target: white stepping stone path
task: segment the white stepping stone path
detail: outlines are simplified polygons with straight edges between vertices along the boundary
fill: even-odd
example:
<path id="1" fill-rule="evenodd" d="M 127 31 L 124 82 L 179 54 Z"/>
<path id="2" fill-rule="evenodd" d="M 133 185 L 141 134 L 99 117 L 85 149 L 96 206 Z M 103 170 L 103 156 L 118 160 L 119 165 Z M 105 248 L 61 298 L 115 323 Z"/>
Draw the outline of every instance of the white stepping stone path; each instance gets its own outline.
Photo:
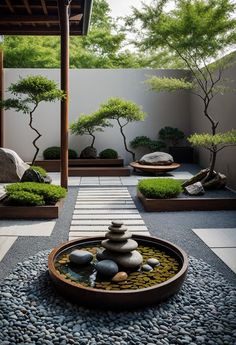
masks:
<path id="1" fill-rule="evenodd" d="M 84 187 L 79 190 L 71 223 L 69 235 L 69 240 L 87 237 L 104 236 L 112 220 L 122 220 L 131 233 L 149 236 L 150 234 L 135 205 L 127 188 L 123 187 Z"/>

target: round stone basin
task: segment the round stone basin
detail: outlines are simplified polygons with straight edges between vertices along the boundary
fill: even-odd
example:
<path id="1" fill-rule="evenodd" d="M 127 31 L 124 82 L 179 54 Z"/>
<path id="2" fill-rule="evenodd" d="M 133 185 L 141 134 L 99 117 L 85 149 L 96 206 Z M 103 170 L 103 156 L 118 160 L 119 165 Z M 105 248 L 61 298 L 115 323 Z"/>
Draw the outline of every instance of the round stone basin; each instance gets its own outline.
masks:
<path id="1" fill-rule="evenodd" d="M 160 260 L 161 266 L 152 272 L 135 271 L 127 272 L 130 277 L 130 281 L 118 284 L 112 284 L 110 280 L 101 281 L 94 271 L 92 265 L 88 269 L 81 266 L 74 268 L 73 266 L 68 268 L 68 264 L 60 265 L 60 262 L 66 262 L 65 256 L 75 249 L 87 249 L 91 248 L 92 251 L 99 247 L 104 237 L 96 237 L 70 241 L 63 244 L 53 250 L 50 254 L 48 260 L 49 273 L 57 291 L 66 298 L 80 305 L 94 308 L 127 310 L 130 309 L 155 305 L 163 301 L 178 292 L 185 279 L 188 267 L 188 259 L 186 254 L 182 249 L 171 243 L 157 238 L 137 235 L 131 237 L 138 242 L 140 252 L 145 255 L 149 248 L 151 253 L 162 253 L 164 261 Z M 169 268 L 170 275 L 166 274 Z M 167 261 L 170 260 L 170 265 Z"/>

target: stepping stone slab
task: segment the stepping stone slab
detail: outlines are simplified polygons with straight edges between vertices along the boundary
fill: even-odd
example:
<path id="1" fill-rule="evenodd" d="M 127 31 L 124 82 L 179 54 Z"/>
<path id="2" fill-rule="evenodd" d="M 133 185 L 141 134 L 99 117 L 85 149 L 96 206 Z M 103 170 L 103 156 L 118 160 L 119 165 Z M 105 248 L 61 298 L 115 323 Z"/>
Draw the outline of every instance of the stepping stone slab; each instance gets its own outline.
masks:
<path id="1" fill-rule="evenodd" d="M 102 246 L 107 249 L 111 251 L 114 251 L 120 253 L 128 253 L 134 250 L 138 247 L 138 243 L 134 240 L 130 239 L 127 240 L 122 242 L 115 242 L 111 240 L 103 240 L 101 243 Z"/>
<path id="2" fill-rule="evenodd" d="M 99 274 L 106 276 L 110 276 L 111 277 L 117 274 L 119 270 L 118 267 L 118 266 L 115 261 L 109 260 L 103 260 L 99 262 L 98 262 L 95 267 Z"/>
<path id="3" fill-rule="evenodd" d="M 93 256 L 89 251 L 81 250 L 75 250 L 71 252 L 69 256 L 69 260 L 73 263 L 80 265 L 84 265 L 88 264 L 92 261 L 93 257 Z"/>
<path id="4" fill-rule="evenodd" d="M 109 232 L 105 234 L 105 237 L 115 242 L 123 242 L 123 241 L 131 238 L 132 236 L 132 234 L 128 231 L 124 232 L 126 233 L 121 233 Z"/>

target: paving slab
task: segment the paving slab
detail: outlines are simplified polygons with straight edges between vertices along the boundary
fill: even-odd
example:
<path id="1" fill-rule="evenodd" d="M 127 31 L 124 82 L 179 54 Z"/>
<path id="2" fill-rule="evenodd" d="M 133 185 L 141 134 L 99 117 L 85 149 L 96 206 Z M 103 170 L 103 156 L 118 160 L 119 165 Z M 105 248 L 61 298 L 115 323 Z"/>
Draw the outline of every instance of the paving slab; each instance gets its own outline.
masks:
<path id="1" fill-rule="evenodd" d="M 5 255 L 14 243 L 18 237 L 16 236 L 0 236 L 0 262 L 3 259 Z"/>
<path id="2" fill-rule="evenodd" d="M 192 229 L 196 235 L 197 234 L 209 247 L 220 247 L 218 248 L 225 247 L 236 247 L 236 228 L 210 228 L 206 229 Z"/>
<path id="3" fill-rule="evenodd" d="M 111 220 L 103 220 L 105 219 L 98 220 L 94 220 L 90 219 L 86 220 L 82 219 L 74 219 L 74 216 L 71 222 L 71 225 L 105 225 L 109 226 L 111 224 Z M 144 221 L 141 219 L 137 219 L 139 220 L 134 219 L 128 220 L 126 218 L 125 222 L 123 219 L 123 222 L 127 225 L 135 225 L 144 224 Z M 111 217 L 110 219 L 112 219 Z"/>
<path id="4" fill-rule="evenodd" d="M 94 209 L 92 210 L 92 214 L 139 214 L 138 210 L 136 208 L 130 209 L 112 209 L 105 208 L 107 209 Z M 75 209 L 74 212 L 74 214 L 91 214 L 91 210 L 89 209 Z"/>
<path id="5" fill-rule="evenodd" d="M 126 220 L 133 219 L 141 219 L 141 216 L 138 214 L 118 214 L 110 213 L 108 214 L 75 214 L 73 215 L 73 219 L 100 219 L 104 220 L 111 219 L 115 219 L 122 220 L 125 224 Z"/>
<path id="6" fill-rule="evenodd" d="M 28 220 L 2 220 L 4 221 L 0 221 L 0 236 L 50 236 L 56 223 L 56 221 Z"/>
<path id="7" fill-rule="evenodd" d="M 70 230 L 71 231 L 107 231 L 108 227 L 107 225 L 71 225 Z M 131 225 L 127 228 L 131 231 L 146 231 L 148 230 L 146 226 L 144 225 Z"/>
<path id="8" fill-rule="evenodd" d="M 236 273 L 236 247 L 234 248 L 211 248 L 214 253 L 235 273 Z"/>
<path id="9" fill-rule="evenodd" d="M 93 209 L 97 209 L 101 208 L 101 209 L 105 208 L 114 209 L 129 209 L 127 208 L 135 209 L 135 205 L 126 204 L 122 205 L 122 206 L 118 204 L 113 204 L 115 205 L 105 203 L 103 204 L 90 204 L 89 207 L 85 204 L 80 204 L 76 205 L 75 209 L 85 209 L 83 208 L 89 209 L 87 208 Z"/>

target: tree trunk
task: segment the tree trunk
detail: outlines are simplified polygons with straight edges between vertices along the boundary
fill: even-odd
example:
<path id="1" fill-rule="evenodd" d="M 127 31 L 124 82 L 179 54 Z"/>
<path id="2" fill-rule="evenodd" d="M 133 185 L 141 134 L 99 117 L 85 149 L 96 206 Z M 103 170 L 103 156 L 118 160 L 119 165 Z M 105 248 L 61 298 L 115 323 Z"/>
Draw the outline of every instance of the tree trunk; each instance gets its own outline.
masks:
<path id="1" fill-rule="evenodd" d="M 216 159 L 217 152 L 215 149 L 212 153 L 211 151 L 211 155 L 210 162 L 209 171 L 205 179 L 204 178 L 204 182 L 206 182 L 212 179 L 213 177 L 214 179 L 214 174 Z"/>
<path id="2" fill-rule="evenodd" d="M 92 140 L 91 147 L 93 148 L 94 147 L 95 137 L 93 134 L 89 134 L 91 135 L 93 139 Z"/>
<path id="3" fill-rule="evenodd" d="M 30 113 L 30 120 L 29 125 L 33 131 L 35 131 L 37 133 L 37 137 L 35 138 L 33 142 L 33 146 L 35 147 L 36 151 L 32 161 L 31 165 L 34 165 L 34 163 L 38 154 L 39 150 L 39 148 L 36 144 L 37 140 L 42 136 L 38 131 L 37 129 L 32 126 L 33 118 L 33 111 L 36 109 L 34 108 L 35 109 L 31 112 Z"/>
<path id="4" fill-rule="evenodd" d="M 123 125 L 122 127 L 119 121 L 118 122 L 118 123 L 120 127 L 120 131 L 123 138 L 124 144 L 126 151 L 130 153 L 132 156 L 133 161 L 135 161 L 135 153 L 133 151 L 129 150 L 127 145 L 126 138 L 126 137 L 123 131 Z"/>

